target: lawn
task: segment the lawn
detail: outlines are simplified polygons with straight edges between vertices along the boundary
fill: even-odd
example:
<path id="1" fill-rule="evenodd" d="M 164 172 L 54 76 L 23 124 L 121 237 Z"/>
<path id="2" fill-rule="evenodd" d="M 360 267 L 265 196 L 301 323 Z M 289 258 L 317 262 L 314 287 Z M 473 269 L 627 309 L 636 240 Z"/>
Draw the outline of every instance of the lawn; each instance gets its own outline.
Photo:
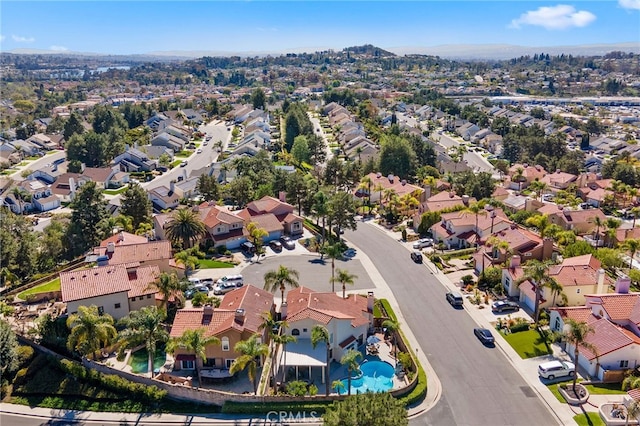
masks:
<path id="1" fill-rule="evenodd" d="M 199 259 L 198 262 L 198 267 L 201 269 L 208 269 L 227 268 L 231 268 L 235 266 L 233 263 L 217 261 L 218 260 L 208 259 Z"/>
<path id="2" fill-rule="evenodd" d="M 103 190 L 103 193 L 109 195 L 117 195 L 123 192 L 127 189 L 127 185 L 117 189 L 109 189 Z"/>
<path id="3" fill-rule="evenodd" d="M 170 164 L 170 168 L 173 168 L 179 166 L 182 162 L 182 160 L 178 159 L 179 160 L 175 160 Z"/>
<path id="4" fill-rule="evenodd" d="M 582 385 L 587 389 L 590 394 L 599 395 L 609 394 L 612 395 L 625 394 L 626 392 L 621 390 L 621 383 L 608 383 L 610 384 L 586 385 Z M 558 387 L 561 383 L 565 383 L 570 386 L 572 384 L 572 380 L 566 380 L 568 381 L 558 382 L 547 385 L 547 387 L 554 396 L 562 403 L 566 403 L 566 401 L 559 392 Z M 578 382 L 582 381 L 579 378 Z"/>
<path id="5" fill-rule="evenodd" d="M 54 291 L 60 291 L 61 286 L 59 276 L 53 280 L 39 285 L 32 288 L 24 291 L 18 294 L 17 297 L 23 300 L 26 300 L 26 297 L 32 294 L 43 293 Z"/>
<path id="6" fill-rule="evenodd" d="M 580 414 L 573 417 L 573 418 L 577 425 L 582 426 L 604 426 L 606 425 L 597 412 L 585 412 L 587 413 Z"/>
<path id="7" fill-rule="evenodd" d="M 550 354 L 553 352 L 543 337 L 539 333 L 536 329 L 504 335 L 505 340 L 511 345 L 521 358 L 525 359 Z"/>

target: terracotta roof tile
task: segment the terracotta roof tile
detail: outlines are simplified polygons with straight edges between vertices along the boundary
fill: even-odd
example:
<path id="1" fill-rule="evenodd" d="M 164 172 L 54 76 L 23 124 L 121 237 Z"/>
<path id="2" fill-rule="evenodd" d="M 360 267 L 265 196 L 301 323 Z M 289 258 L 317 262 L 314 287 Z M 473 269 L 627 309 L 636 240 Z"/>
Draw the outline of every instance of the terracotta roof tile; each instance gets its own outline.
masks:
<path id="1" fill-rule="evenodd" d="M 68 302 L 117 293 L 126 291 L 128 297 L 132 297 L 157 293 L 157 290 L 148 287 L 160 274 L 159 268 L 155 265 L 142 267 L 137 267 L 137 263 L 128 266 L 122 265 L 112 265 L 61 273 L 60 276 L 62 297 L 64 302 Z"/>
<path id="2" fill-rule="evenodd" d="M 171 253 L 171 246 L 170 242 L 166 240 L 161 241 L 153 241 L 140 244 L 122 245 L 116 246 L 113 252 L 109 254 L 107 247 L 99 247 L 94 249 L 94 254 L 108 256 L 110 265 L 132 262 L 140 262 L 162 260 L 168 260 L 172 258 Z"/>
<path id="3" fill-rule="evenodd" d="M 112 242 L 116 245 L 122 245 L 143 244 L 148 242 L 148 239 L 146 237 L 133 234 L 127 232 L 121 231 L 100 242 L 100 247 L 107 247 L 108 243 Z"/>
<path id="4" fill-rule="evenodd" d="M 604 318 L 589 324 L 595 330 L 586 336 L 586 342 L 595 347 L 595 353 L 588 348 L 580 347 L 579 352 L 583 354 L 588 360 L 592 360 L 596 358 L 596 353 L 600 357 L 632 344 L 640 344 L 640 338 L 628 330 L 618 326 Z"/>
<path id="5" fill-rule="evenodd" d="M 291 290 L 287 295 L 287 320 L 292 321 L 304 318 L 317 318 L 324 323 L 328 323 L 327 317 L 342 319 L 352 319 L 351 323 L 354 328 L 368 323 L 369 319 L 367 305 L 367 298 L 356 295 L 350 295 L 345 299 L 334 293 L 320 293 L 301 286 L 301 287 Z M 314 312 L 303 312 L 307 310 L 311 310 Z"/>

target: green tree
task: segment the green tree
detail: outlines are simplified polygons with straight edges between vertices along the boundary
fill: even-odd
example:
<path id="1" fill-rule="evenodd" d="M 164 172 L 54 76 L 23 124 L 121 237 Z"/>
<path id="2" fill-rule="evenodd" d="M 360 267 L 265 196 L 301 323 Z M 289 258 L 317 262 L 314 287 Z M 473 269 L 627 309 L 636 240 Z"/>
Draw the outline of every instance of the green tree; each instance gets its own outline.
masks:
<path id="1" fill-rule="evenodd" d="M 357 275 L 349 273 L 345 268 L 345 270 L 338 268 L 337 271 L 337 276 L 333 280 L 342 284 L 343 295 L 343 299 L 346 298 L 346 284 L 353 285 L 356 279 L 358 278 Z"/>
<path id="2" fill-rule="evenodd" d="M 152 223 L 151 214 L 152 216 L 152 208 L 147 191 L 146 191 L 137 183 L 130 183 L 122 195 L 120 213 L 121 214 L 132 218 L 132 225 L 133 229 L 138 229 L 142 223 Z"/>
<path id="3" fill-rule="evenodd" d="M 292 288 L 298 288 L 299 286 L 298 280 L 299 276 L 298 271 L 285 267 L 287 266 L 280 265 L 278 269 L 269 271 L 264 275 L 264 289 L 273 293 L 280 289 L 281 293 L 281 301 L 285 302 L 284 292 L 287 287 Z"/>
<path id="4" fill-rule="evenodd" d="M 93 359 L 96 352 L 110 344 L 117 334 L 112 316 L 100 313 L 97 306 L 93 305 L 89 307 L 83 306 L 78 306 L 78 313 L 72 314 L 68 317 L 66 324 L 70 331 L 67 343 L 67 348 L 71 351 L 77 352 L 81 355 Z"/>
<path id="5" fill-rule="evenodd" d="M 207 332 L 205 328 L 198 328 L 184 331 L 183 336 L 170 338 L 167 344 L 166 349 L 167 352 L 173 354 L 179 349 L 186 350 L 195 354 L 196 359 L 195 366 L 199 384 L 201 383 L 200 368 L 198 359 L 206 363 L 206 348 L 211 345 L 220 345 L 220 340 L 214 336 L 207 336 Z"/>
<path id="6" fill-rule="evenodd" d="M 16 336 L 9 323 L 2 319 L 0 319 L 0 373 L 4 379 L 6 377 L 5 372 L 14 370 L 18 365 L 18 342 Z"/>
<path id="7" fill-rule="evenodd" d="M 255 88 L 251 95 L 251 99 L 252 105 L 254 109 L 260 109 L 265 110 L 266 108 L 266 96 L 264 90 L 261 88 Z"/>
<path id="8" fill-rule="evenodd" d="M 335 259 L 339 259 L 342 258 L 342 245 L 339 243 L 331 244 L 325 243 L 321 250 L 321 255 L 322 257 L 326 256 L 331 259 L 331 264 L 332 272 L 330 281 L 332 285 L 332 292 L 335 292 Z"/>
<path id="9" fill-rule="evenodd" d="M 197 183 L 196 189 L 202 196 L 205 201 L 217 201 L 220 197 L 220 190 L 215 178 L 205 173 L 200 176 Z"/>
<path id="10" fill-rule="evenodd" d="M 403 403 L 386 392 L 381 393 L 367 393 L 355 395 L 329 405 L 323 417 L 324 426 L 404 426 L 408 425 L 407 411 Z"/>
<path id="11" fill-rule="evenodd" d="M 636 253 L 640 250 L 640 239 L 628 239 L 624 241 L 621 248 L 628 252 L 630 257 L 629 260 L 629 272 L 633 267 L 632 263 Z"/>
<path id="12" fill-rule="evenodd" d="M 183 249 L 187 249 L 200 240 L 206 231 L 205 225 L 196 213 L 188 209 L 178 209 L 173 214 L 171 219 L 168 223 L 165 231 L 168 238 L 175 244 L 179 244 Z"/>
<path id="13" fill-rule="evenodd" d="M 323 190 L 319 190 L 314 196 L 314 201 L 312 209 L 317 218 L 320 218 L 322 221 L 322 242 L 326 241 L 325 240 L 325 224 L 326 218 L 329 212 L 328 207 L 328 198 Z"/>
<path id="14" fill-rule="evenodd" d="M 247 232 L 249 233 L 249 237 L 253 243 L 256 251 L 257 259 L 259 262 L 260 257 L 264 252 L 264 237 L 268 236 L 269 234 L 265 229 L 260 227 L 256 222 L 251 222 L 246 225 Z"/>
<path id="15" fill-rule="evenodd" d="M 162 322 L 166 317 L 164 310 L 159 309 L 155 306 L 147 306 L 138 310 L 130 312 L 128 316 L 120 320 L 120 325 L 124 327 L 118 337 L 119 341 L 123 342 L 124 346 L 131 349 L 140 345 L 144 344 L 148 354 L 148 372 L 153 378 L 154 368 L 153 362 L 155 355 L 157 344 L 168 341 L 169 335 Z"/>
<path id="16" fill-rule="evenodd" d="M 342 365 L 346 366 L 348 374 L 348 385 L 347 383 L 348 391 L 348 395 L 351 395 L 351 387 L 352 373 L 359 370 L 359 360 L 362 359 L 362 354 L 358 351 L 353 349 L 349 349 L 342 357 L 340 361 Z"/>
<path id="17" fill-rule="evenodd" d="M 116 128 L 127 129 L 128 125 L 120 111 L 108 106 L 99 105 L 94 108 L 92 126 L 94 131 L 99 134 L 105 134 Z"/>
<path id="18" fill-rule="evenodd" d="M 594 256 L 601 261 L 603 268 L 611 270 L 615 268 L 619 268 L 623 266 L 623 262 L 620 251 L 618 249 L 608 248 L 603 247 L 595 250 Z"/>
<path id="19" fill-rule="evenodd" d="M 65 123 L 63 132 L 64 138 L 68 143 L 74 134 L 81 135 L 84 133 L 85 129 L 82 123 L 83 120 L 79 114 L 75 112 L 72 112 L 68 119 Z"/>
<path id="20" fill-rule="evenodd" d="M 573 377 L 573 387 L 574 393 L 577 382 L 577 372 L 580 348 L 586 349 L 596 354 L 597 355 L 595 346 L 594 346 L 587 341 L 589 334 L 594 333 L 594 329 L 585 322 L 580 322 L 568 318 L 567 323 L 569 326 L 568 330 L 563 334 L 563 338 L 574 347 L 574 370 L 572 375 Z"/>
<path id="21" fill-rule="evenodd" d="M 254 392 L 257 396 L 257 370 L 260 359 L 268 354 L 268 345 L 259 342 L 259 335 L 255 334 L 245 341 L 240 341 L 234 346 L 234 350 L 241 355 L 234 360 L 229 370 L 231 374 L 233 374 L 246 369 L 248 374 L 249 379 L 253 386 Z"/>
<path id="22" fill-rule="evenodd" d="M 291 150 L 291 154 L 298 164 L 307 163 L 310 161 L 310 150 L 308 145 L 307 138 L 303 135 L 298 135 L 294 140 Z"/>
<path id="23" fill-rule="evenodd" d="M 104 198 L 101 190 L 93 180 L 85 184 L 78 190 L 74 199 L 69 206 L 72 210 L 70 225 L 68 229 L 71 249 L 75 255 L 84 253 L 90 248 L 97 246 L 103 236 L 98 225 L 104 219 L 108 217 L 107 204 Z"/>
<path id="24" fill-rule="evenodd" d="M 357 226 L 357 223 L 355 219 L 356 206 L 352 195 L 348 192 L 339 191 L 331 196 L 328 203 L 328 217 L 330 226 L 337 228 L 340 231 L 347 229 L 356 230 Z"/>
<path id="25" fill-rule="evenodd" d="M 386 328 L 386 333 L 390 336 L 393 346 L 394 359 L 395 357 L 397 365 L 397 335 L 400 330 L 400 322 L 390 319 L 386 319 L 382 324 L 382 328 Z"/>
<path id="26" fill-rule="evenodd" d="M 543 262 L 533 259 L 523 266 L 524 274 L 518 281 L 520 282 L 529 281 L 533 284 L 535 293 L 534 312 L 534 322 L 538 325 L 540 310 L 540 302 L 544 286 L 549 288 L 550 282 L 555 279 L 549 276 L 549 267 L 553 264 L 548 261 Z"/>
<path id="27" fill-rule="evenodd" d="M 413 176 L 415 172 L 416 162 L 416 155 L 409 141 L 402 137 L 391 135 L 386 135 L 380 140 L 381 148 L 379 159 L 379 170 L 385 176 L 392 174 L 398 176 L 402 179 L 407 179 Z"/>
<path id="28" fill-rule="evenodd" d="M 162 295 L 162 299 L 160 307 L 166 309 L 169 301 L 172 297 L 179 305 L 182 299 L 184 287 L 175 273 L 170 273 L 162 272 L 158 277 L 149 287 L 154 288 Z"/>
<path id="29" fill-rule="evenodd" d="M 198 258 L 193 255 L 192 251 L 188 250 L 184 250 L 175 254 L 174 257 L 176 264 L 180 264 L 184 266 L 185 270 L 185 278 L 187 278 L 190 271 L 194 270 L 198 264 Z"/>
<path id="30" fill-rule="evenodd" d="M 330 334 L 326 327 L 322 325 L 314 325 L 311 332 L 311 342 L 314 349 L 321 342 L 325 344 L 326 352 L 326 367 L 324 371 L 325 375 L 324 379 L 326 388 L 325 391 L 325 395 L 329 397 L 330 389 L 330 366 L 331 362 L 330 355 Z"/>

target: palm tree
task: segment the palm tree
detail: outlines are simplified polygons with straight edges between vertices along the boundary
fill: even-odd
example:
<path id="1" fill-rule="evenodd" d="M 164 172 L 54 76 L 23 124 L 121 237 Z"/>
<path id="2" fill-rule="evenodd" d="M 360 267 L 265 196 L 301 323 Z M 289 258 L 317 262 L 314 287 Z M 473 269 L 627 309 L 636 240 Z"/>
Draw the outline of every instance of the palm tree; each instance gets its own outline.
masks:
<path id="1" fill-rule="evenodd" d="M 577 372 L 579 357 L 579 351 L 580 347 L 584 348 L 595 353 L 596 349 L 593 345 L 586 341 L 589 334 L 594 332 L 594 329 L 585 322 L 580 322 L 568 318 L 567 323 L 569 326 L 568 330 L 563 333 L 563 338 L 569 343 L 574 346 L 574 356 L 573 389 L 574 393 L 577 381 Z"/>
<path id="2" fill-rule="evenodd" d="M 175 254 L 174 257 L 176 264 L 180 264 L 184 266 L 185 270 L 185 278 L 188 277 L 188 273 L 196 267 L 198 263 L 198 258 L 192 254 L 193 253 L 187 250 L 183 250 Z"/>
<path id="3" fill-rule="evenodd" d="M 341 380 L 334 380 L 331 384 L 331 388 L 335 390 L 339 394 L 344 390 L 345 386 L 343 381 Z"/>
<path id="4" fill-rule="evenodd" d="M 348 395 L 351 395 L 351 388 L 352 372 L 359 370 L 359 360 L 362 358 L 362 354 L 358 351 L 353 349 L 349 349 L 342 357 L 340 362 L 347 367 L 348 375 Z"/>
<path id="5" fill-rule="evenodd" d="M 354 274 L 350 274 L 345 268 L 345 270 L 338 268 L 336 277 L 331 279 L 342 284 L 343 295 L 343 299 L 346 298 L 346 284 L 353 285 L 356 278 L 359 278 Z"/>
<path id="6" fill-rule="evenodd" d="M 640 207 L 633 207 L 630 211 L 633 216 L 633 221 L 632 228 L 635 228 L 636 221 L 638 217 L 639 215 L 640 217 Z"/>
<path id="7" fill-rule="evenodd" d="M 204 224 L 196 213 L 189 209 L 179 209 L 172 215 L 172 219 L 168 223 L 165 231 L 167 236 L 172 242 L 181 244 L 183 249 L 188 249 L 204 235 L 206 231 L 205 225 Z"/>
<path id="8" fill-rule="evenodd" d="M 93 305 L 89 306 L 78 306 L 78 313 L 70 315 L 66 322 L 67 327 L 71 330 L 67 342 L 67 348 L 71 351 L 77 351 L 83 356 L 93 359 L 96 352 L 100 349 L 108 346 L 117 334 L 114 324 L 113 318 L 107 314 L 101 314 L 97 306 Z"/>
<path id="9" fill-rule="evenodd" d="M 552 302 L 552 306 L 556 306 L 556 297 L 560 295 L 563 301 L 566 301 L 567 297 L 566 296 L 563 292 L 563 286 L 556 279 L 552 278 L 551 277 L 548 283 L 548 286 L 553 296 Z"/>
<path id="10" fill-rule="evenodd" d="M 240 341 L 234 346 L 234 350 L 241 355 L 233 361 L 229 371 L 232 375 L 240 371 L 247 369 L 249 379 L 253 386 L 254 392 L 257 396 L 257 374 L 258 363 L 257 359 L 267 355 L 268 351 L 268 346 L 258 340 L 260 336 L 256 334 L 244 341 Z"/>
<path id="11" fill-rule="evenodd" d="M 360 189 L 366 189 L 367 191 L 367 205 L 371 206 L 371 192 L 372 188 L 371 187 L 373 182 L 371 178 L 367 175 L 360 180 L 359 190 Z"/>
<path id="12" fill-rule="evenodd" d="M 400 324 L 398 321 L 387 319 L 382 324 L 382 328 L 386 328 L 386 332 L 390 335 L 392 340 L 394 357 L 396 358 L 396 365 L 397 363 L 397 349 L 396 334 L 400 329 Z"/>
<path id="13" fill-rule="evenodd" d="M 258 262 L 263 251 L 263 238 L 269 235 L 267 231 L 259 226 L 256 222 L 251 222 L 246 225 L 247 231 L 255 247 Z"/>
<path id="14" fill-rule="evenodd" d="M 623 242 L 622 247 L 625 251 L 629 252 L 630 256 L 629 265 L 629 271 L 631 271 L 632 267 L 632 263 L 635 255 L 640 249 L 640 239 L 628 239 Z"/>
<path id="15" fill-rule="evenodd" d="M 298 271 L 285 267 L 287 266 L 280 265 L 278 270 L 272 270 L 265 273 L 264 278 L 265 283 L 264 285 L 264 289 L 273 293 L 279 289 L 281 292 L 281 302 L 285 302 L 284 293 L 286 287 L 295 288 L 299 287 L 298 279 L 299 275 Z"/>
<path id="16" fill-rule="evenodd" d="M 605 222 L 607 229 L 607 240 L 609 247 L 613 247 L 613 245 L 617 231 L 617 229 L 621 226 L 622 222 L 621 220 L 614 218 L 607 218 Z"/>
<path id="17" fill-rule="evenodd" d="M 532 282 L 534 286 L 535 295 L 534 316 L 534 321 L 537 326 L 539 320 L 539 307 L 542 294 L 542 289 L 549 286 L 549 284 L 552 279 L 549 275 L 549 266 L 553 264 L 549 261 L 542 262 L 534 259 L 530 261 L 523 267 L 524 271 L 524 275 L 518 280 L 520 283 L 528 280 Z"/>
<path id="18" fill-rule="evenodd" d="M 10 287 L 14 286 L 19 285 L 20 281 L 19 276 L 13 273 L 7 266 L 0 268 L 0 285 Z"/>
<path id="19" fill-rule="evenodd" d="M 331 259 L 332 275 L 331 273 L 332 292 L 335 292 L 335 285 L 334 287 L 335 279 L 335 259 L 338 259 L 342 257 L 342 249 L 341 244 L 337 243 L 332 245 L 326 244 L 322 249 L 322 254 L 327 257 Z"/>
<path id="20" fill-rule="evenodd" d="M 286 382 L 286 355 L 287 351 L 286 348 L 287 344 L 296 342 L 297 338 L 291 335 L 288 335 L 284 333 L 274 336 L 274 342 L 278 345 L 283 345 L 283 355 L 282 372 L 283 370 L 282 377 L 282 383 Z M 283 324 L 283 329 L 286 328 Z"/>
<path id="21" fill-rule="evenodd" d="M 171 338 L 168 342 L 166 349 L 167 353 L 174 353 L 178 349 L 183 349 L 194 353 L 196 357 L 195 366 L 199 384 L 201 383 L 200 370 L 198 362 L 198 358 L 202 360 L 202 362 L 206 362 L 206 350 L 207 346 L 220 344 L 220 340 L 214 336 L 206 336 L 207 330 L 204 328 L 186 330 L 180 337 Z"/>
<path id="22" fill-rule="evenodd" d="M 311 342 L 314 349 L 319 342 L 324 342 L 326 347 L 326 364 L 325 375 L 324 379 L 326 387 L 325 392 L 326 396 L 328 396 L 330 392 L 329 378 L 330 376 L 330 334 L 326 327 L 320 325 L 316 325 L 312 327 L 311 338 Z"/>
<path id="23" fill-rule="evenodd" d="M 153 364 L 156 348 L 158 342 L 166 342 L 169 336 L 162 323 L 166 316 L 165 311 L 154 306 L 148 306 L 132 312 L 126 317 L 121 320 L 121 324 L 125 327 L 119 334 L 119 340 L 123 341 L 126 348 L 132 348 L 144 343 L 148 356 L 148 372 L 152 378 L 154 371 Z"/>
<path id="24" fill-rule="evenodd" d="M 518 184 L 518 191 L 520 192 L 522 189 L 522 183 L 524 179 L 524 171 L 523 167 L 518 167 L 513 175 L 513 181 L 517 182 Z"/>
<path id="25" fill-rule="evenodd" d="M 548 186 L 546 183 L 539 180 L 534 180 L 529 186 L 529 188 L 536 192 L 540 199 L 541 202 L 543 197 L 544 193 Z"/>
<path id="26" fill-rule="evenodd" d="M 599 235 L 600 228 L 605 224 L 599 216 L 595 216 L 591 219 L 591 223 L 593 223 L 596 227 L 595 236 L 596 242 L 596 246 L 598 245 L 597 243 L 599 240 L 600 233 Z"/>
<path id="27" fill-rule="evenodd" d="M 625 426 L 629 425 L 629 418 L 634 418 L 632 419 L 637 420 L 638 415 L 640 415 L 640 402 L 636 400 L 634 400 L 625 405 L 626 416 L 625 417 Z"/>
<path id="28" fill-rule="evenodd" d="M 540 235 L 540 237 L 544 239 L 546 237 L 552 232 L 550 228 L 551 224 L 549 218 L 547 214 L 539 215 L 539 214 L 528 218 L 525 222 L 527 226 L 531 226 L 535 227 Z"/>
<path id="29" fill-rule="evenodd" d="M 163 296 L 160 307 L 162 308 L 166 308 L 169 300 L 173 297 L 175 301 L 180 301 L 183 296 L 182 289 L 183 291 L 183 286 L 178 279 L 177 275 L 174 273 L 169 274 L 164 272 L 159 275 L 159 276 L 154 282 L 149 285 L 149 287 L 154 288 Z"/>
<path id="30" fill-rule="evenodd" d="M 273 342 L 280 332 L 282 328 L 284 322 L 286 325 L 286 321 L 277 321 L 271 311 L 266 311 L 261 314 L 262 322 L 258 327 L 258 331 L 262 332 L 262 333 L 266 330 L 270 340 Z M 273 372 L 276 352 L 274 346 L 274 350 L 272 353 L 272 359 L 270 373 L 270 377 L 274 376 Z"/>
<path id="31" fill-rule="evenodd" d="M 478 203 L 470 204 L 465 210 L 472 213 L 475 215 L 475 229 L 474 227 L 475 235 L 475 248 L 477 252 L 479 245 L 479 238 L 480 240 L 478 229 L 478 214 L 486 215 L 487 213 L 485 209 Z"/>

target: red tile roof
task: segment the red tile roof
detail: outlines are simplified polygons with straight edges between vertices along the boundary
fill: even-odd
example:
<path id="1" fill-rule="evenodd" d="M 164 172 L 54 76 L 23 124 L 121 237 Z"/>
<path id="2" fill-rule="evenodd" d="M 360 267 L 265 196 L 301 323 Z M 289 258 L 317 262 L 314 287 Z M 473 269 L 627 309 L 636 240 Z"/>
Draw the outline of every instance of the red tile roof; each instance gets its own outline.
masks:
<path id="1" fill-rule="evenodd" d="M 549 268 L 549 275 L 557 280 L 562 286 L 574 286 L 593 285 L 597 284 L 598 271 L 601 265 L 600 261 L 590 254 L 579 256 L 564 259 L 560 265 L 554 265 Z M 605 276 L 605 282 L 607 285 L 611 284 L 611 279 Z"/>
<path id="2" fill-rule="evenodd" d="M 557 311 L 562 318 L 567 319 L 572 319 L 578 322 L 583 322 L 590 323 L 599 319 L 592 314 L 592 309 L 584 306 L 578 307 L 555 307 L 550 309 Z"/>
<path id="3" fill-rule="evenodd" d="M 108 256 L 110 265 L 132 262 L 140 262 L 162 260 L 168 260 L 172 259 L 170 242 L 166 240 L 160 241 L 153 241 L 140 244 L 123 245 L 115 246 L 114 252 L 110 253 L 107 252 L 107 247 L 99 247 L 94 249 L 94 254 Z"/>
<path id="4" fill-rule="evenodd" d="M 345 299 L 334 293 L 320 293 L 301 286 L 301 287 L 291 290 L 287 295 L 287 321 L 292 322 L 308 318 L 312 318 L 326 324 L 333 318 L 342 319 L 351 319 L 351 323 L 352 327 L 357 327 L 369 323 L 369 318 L 367 306 L 367 298 L 356 295 L 350 295 Z"/>
<path id="5" fill-rule="evenodd" d="M 121 231 L 100 242 L 100 247 L 107 247 L 109 242 L 113 242 L 117 246 L 122 245 L 143 244 L 148 242 L 148 239 L 146 237 L 133 234 L 127 232 Z"/>
<path id="6" fill-rule="evenodd" d="M 589 324 L 593 328 L 593 332 L 587 335 L 585 341 L 594 346 L 596 352 L 584 347 L 580 347 L 579 352 L 585 356 L 588 360 L 592 360 L 596 358 L 596 354 L 600 357 L 630 345 L 640 343 L 640 338 L 630 331 L 618 326 L 603 318 Z"/>
<path id="7" fill-rule="evenodd" d="M 126 291 L 128 297 L 140 296 L 147 294 L 153 294 L 158 291 L 149 287 L 160 273 L 158 266 L 151 266 L 139 267 L 119 264 L 60 273 L 62 300 L 68 302 L 112 294 Z M 127 273 L 128 269 L 136 273 Z"/>

